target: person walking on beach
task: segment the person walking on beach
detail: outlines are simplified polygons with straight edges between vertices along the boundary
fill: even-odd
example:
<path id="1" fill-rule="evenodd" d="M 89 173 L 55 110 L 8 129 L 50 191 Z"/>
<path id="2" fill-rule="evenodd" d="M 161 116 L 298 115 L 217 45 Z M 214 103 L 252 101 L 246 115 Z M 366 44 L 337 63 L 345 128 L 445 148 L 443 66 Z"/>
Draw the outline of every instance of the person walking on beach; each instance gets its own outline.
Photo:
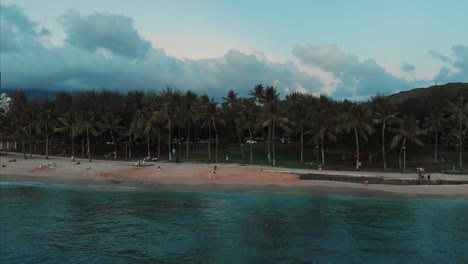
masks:
<path id="1" fill-rule="evenodd" d="M 209 180 L 212 180 L 212 174 L 210 170 L 208 176 Z"/>

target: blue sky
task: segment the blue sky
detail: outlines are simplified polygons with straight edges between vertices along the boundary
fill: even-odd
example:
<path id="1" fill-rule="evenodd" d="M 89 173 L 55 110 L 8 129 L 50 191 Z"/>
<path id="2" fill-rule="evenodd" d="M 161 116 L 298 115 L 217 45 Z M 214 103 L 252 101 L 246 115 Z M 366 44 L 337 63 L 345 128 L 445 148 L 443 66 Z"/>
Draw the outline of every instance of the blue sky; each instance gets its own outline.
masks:
<path id="1" fill-rule="evenodd" d="M 238 1 L 192 0 L 176 1 L 110 0 L 90 1 L 46 0 L 42 1 L 2 0 L 0 12 L 0 45 L 2 84 L 5 88 L 68 90 L 99 88 L 103 87 L 124 91 L 132 89 L 158 90 L 168 85 L 179 90 L 191 90 L 219 98 L 232 88 L 244 96 L 257 82 L 276 86 L 282 95 L 295 91 L 317 94 L 323 93 L 338 99 L 364 99 L 379 92 L 388 94 L 417 87 L 426 87 L 435 83 L 468 82 L 468 0 L 437 1 L 433 0 L 355 1 L 274 0 Z"/>

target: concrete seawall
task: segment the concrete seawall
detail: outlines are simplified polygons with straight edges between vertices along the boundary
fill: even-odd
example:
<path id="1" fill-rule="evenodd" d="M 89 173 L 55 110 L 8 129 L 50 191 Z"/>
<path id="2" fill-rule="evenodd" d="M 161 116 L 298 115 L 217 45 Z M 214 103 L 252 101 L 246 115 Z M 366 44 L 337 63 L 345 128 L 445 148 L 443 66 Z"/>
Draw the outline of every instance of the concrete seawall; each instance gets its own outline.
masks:
<path id="1" fill-rule="evenodd" d="M 381 184 L 404 185 L 451 185 L 468 184 L 468 180 L 448 179 L 440 179 L 440 178 L 431 180 L 423 179 L 417 179 L 417 176 L 413 179 L 405 178 L 396 178 L 392 177 L 388 178 L 383 176 L 359 175 L 342 175 L 332 174 L 310 173 L 305 174 L 298 174 L 300 180 L 315 180 L 338 181 L 344 182 L 363 183 L 366 179 L 369 184 Z"/>

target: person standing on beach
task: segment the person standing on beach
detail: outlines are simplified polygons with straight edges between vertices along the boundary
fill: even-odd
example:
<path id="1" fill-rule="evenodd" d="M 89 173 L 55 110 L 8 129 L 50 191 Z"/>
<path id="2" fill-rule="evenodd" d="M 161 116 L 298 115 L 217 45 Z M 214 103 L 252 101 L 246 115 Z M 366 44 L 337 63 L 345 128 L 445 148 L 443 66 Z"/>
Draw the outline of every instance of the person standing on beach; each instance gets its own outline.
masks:
<path id="1" fill-rule="evenodd" d="M 209 176 L 208 174 L 209 180 L 212 180 L 212 174 L 210 170 L 209 172 Z"/>

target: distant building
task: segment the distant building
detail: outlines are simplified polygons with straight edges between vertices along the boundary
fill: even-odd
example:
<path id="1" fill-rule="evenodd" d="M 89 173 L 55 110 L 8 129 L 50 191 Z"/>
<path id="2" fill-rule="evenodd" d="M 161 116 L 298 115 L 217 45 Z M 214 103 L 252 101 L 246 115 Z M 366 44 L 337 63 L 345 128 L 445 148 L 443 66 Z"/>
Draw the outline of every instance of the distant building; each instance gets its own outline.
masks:
<path id="1" fill-rule="evenodd" d="M 9 109 L 11 98 L 6 96 L 6 93 L 2 93 L 0 96 L 0 114 L 2 114 L 2 115 L 7 113 Z"/>

